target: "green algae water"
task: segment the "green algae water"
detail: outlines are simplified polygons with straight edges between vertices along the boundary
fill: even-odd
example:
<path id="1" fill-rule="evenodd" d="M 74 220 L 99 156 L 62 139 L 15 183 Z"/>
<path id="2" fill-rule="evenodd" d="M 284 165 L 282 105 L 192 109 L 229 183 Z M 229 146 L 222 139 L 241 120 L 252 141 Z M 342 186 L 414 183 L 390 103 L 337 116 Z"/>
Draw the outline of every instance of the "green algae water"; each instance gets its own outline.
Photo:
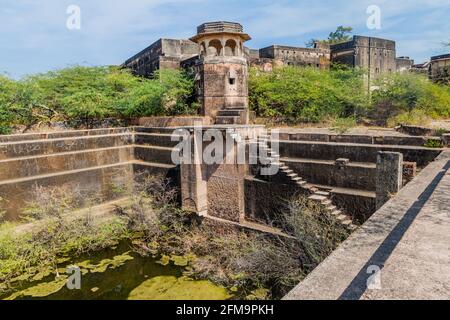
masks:
<path id="1" fill-rule="evenodd" d="M 59 278 L 44 271 L 39 275 L 17 287 L 16 291 L 0 298 L 10 300 L 20 299 L 59 300 L 159 300 L 224 300 L 233 298 L 229 291 L 208 281 L 193 280 L 183 275 L 183 257 L 177 257 L 181 262 L 177 266 L 166 257 L 160 260 L 149 257 L 143 257 L 129 250 L 129 245 L 123 244 L 119 248 L 106 250 L 89 256 L 84 256 L 74 261 L 67 259 L 58 270 Z M 66 285 L 69 274 L 66 274 L 67 267 L 72 265 L 81 268 L 81 289 L 69 290 Z"/>

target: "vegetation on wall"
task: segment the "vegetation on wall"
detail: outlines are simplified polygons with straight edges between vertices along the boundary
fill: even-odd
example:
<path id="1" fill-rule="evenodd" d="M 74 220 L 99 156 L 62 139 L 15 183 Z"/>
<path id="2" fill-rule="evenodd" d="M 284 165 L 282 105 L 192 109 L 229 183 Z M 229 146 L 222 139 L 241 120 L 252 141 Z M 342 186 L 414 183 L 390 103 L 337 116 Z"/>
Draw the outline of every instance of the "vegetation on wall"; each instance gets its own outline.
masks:
<path id="1" fill-rule="evenodd" d="M 198 107 L 194 100 L 194 83 L 192 77 L 186 73 L 176 70 L 165 70 L 156 73 L 153 79 L 146 79 L 132 75 L 129 70 L 112 67 L 88 67 L 77 66 L 73 67 L 31 76 L 15 81 L 4 76 L 0 76 L 0 130 L 2 134 L 9 131 L 12 124 L 18 124 L 31 125 L 41 123 L 79 119 L 87 122 L 91 119 L 99 119 L 111 117 L 125 118 L 158 115 L 175 115 L 196 113 Z"/>

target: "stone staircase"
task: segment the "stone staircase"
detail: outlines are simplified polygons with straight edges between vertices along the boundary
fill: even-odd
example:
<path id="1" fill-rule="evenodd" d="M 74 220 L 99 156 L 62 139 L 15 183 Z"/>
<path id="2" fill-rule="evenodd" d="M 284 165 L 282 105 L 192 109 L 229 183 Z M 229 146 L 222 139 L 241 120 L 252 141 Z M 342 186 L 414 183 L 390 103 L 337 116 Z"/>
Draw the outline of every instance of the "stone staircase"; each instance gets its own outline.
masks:
<path id="1" fill-rule="evenodd" d="M 217 115 L 215 123 L 219 125 L 247 124 L 247 118 L 248 110 L 244 107 L 237 107 L 235 108 L 229 108 L 220 110 Z"/>
<path id="2" fill-rule="evenodd" d="M 333 203 L 330 193 L 311 185 L 296 173 L 284 162 L 280 160 L 280 155 L 271 148 L 270 135 L 266 134 L 267 135 L 260 135 L 257 141 L 258 147 L 258 161 L 265 167 L 273 166 L 278 168 L 278 173 L 275 175 L 266 176 L 260 172 L 259 174 L 266 180 L 274 182 L 284 182 L 302 189 L 308 194 L 308 199 L 316 203 L 339 223 L 352 231 L 358 227 L 353 222 L 351 217 L 340 210 Z"/>

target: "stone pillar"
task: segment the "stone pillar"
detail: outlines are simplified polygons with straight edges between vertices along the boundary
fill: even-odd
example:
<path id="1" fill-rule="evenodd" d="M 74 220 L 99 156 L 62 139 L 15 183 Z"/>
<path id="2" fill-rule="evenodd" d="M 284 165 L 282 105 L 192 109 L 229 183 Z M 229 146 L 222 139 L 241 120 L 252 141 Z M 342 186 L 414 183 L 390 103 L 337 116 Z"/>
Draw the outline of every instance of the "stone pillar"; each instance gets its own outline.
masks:
<path id="1" fill-rule="evenodd" d="M 377 210 L 379 209 L 402 188 L 403 178 L 403 156 L 401 153 L 391 152 L 379 152 L 377 157 L 376 174 L 376 204 Z"/>
<path id="2" fill-rule="evenodd" d="M 182 206 L 183 210 L 195 212 L 201 215 L 207 215 L 208 206 L 207 191 L 207 181 L 203 178 L 201 161 L 202 156 L 201 152 L 202 140 L 201 136 L 202 134 L 202 130 L 195 130 L 193 135 L 190 138 L 191 152 L 189 164 L 184 162 L 180 165 L 181 177 L 181 188 Z"/>
<path id="3" fill-rule="evenodd" d="M 443 142 L 444 146 L 445 147 L 449 147 L 450 149 L 450 134 L 444 134 L 442 137 Z"/>

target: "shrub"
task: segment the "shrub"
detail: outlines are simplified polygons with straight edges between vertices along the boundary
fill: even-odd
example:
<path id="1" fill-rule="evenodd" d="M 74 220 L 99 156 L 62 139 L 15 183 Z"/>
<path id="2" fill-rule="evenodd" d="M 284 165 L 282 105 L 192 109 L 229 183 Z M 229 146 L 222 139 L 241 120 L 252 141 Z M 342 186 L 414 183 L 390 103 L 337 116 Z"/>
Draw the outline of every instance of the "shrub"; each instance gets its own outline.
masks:
<path id="1" fill-rule="evenodd" d="M 443 128 L 438 128 L 436 129 L 435 130 L 435 135 L 439 137 L 440 137 L 447 133 L 448 131 L 447 129 Z"/>
<path id="2" fill-rule="evenodd" d="M 412 110 L 403 112 L 395 116 L 390 117 L 387 121 L 387 125 L 390 127 L 394 127 L 398 125 L 404 124 L 405 125 L 421 125 L 421 126 L 429 124 L 432 120 L 429 115 L 427 115 L 425 110 L 421 109 L 414 109 Z"/>
<path id="3" fill-rule="evenodd" d="M 15 83 L 11 80 L 4 76 L 0 75 L 0 134 L 8 134 L 11 130 L 10 125 L 14 117 L 14 113 L 12 112 L 11 107 L 12 97 L 14 96 L 13 92 L 15 91 Z"/>
<path id="4" fill-rule="evenodd" d="M 361 71 L 356 69 L 337 68 L 332 70 L 320 70 L 313 68 L 285 67 L 278 67 L 269 73 L 253 68 L 250 72 L 249 90 L 250 106 L 260 117 L 282 117 L 287 118 L 294 122 L 318 122 L 330 117 L 334 118 L 350 116 L 360 112 L 366 108 L 366 96 L 362 88 L 363 80 Z"/>
<path id="5" fill-rule="evenodd" d="M 194 103 L 194 82 L 192 76 L 187 73 L 176 70 L 164 70 L 156 73 L 153 79 L 149 79 L 133 76 L 129 70 L 106 66 L 98 67 L 89 67 L 75 66 L 73 67 L 30 76 L 18 81 L 14 81 L 4 77 L 0 77 L 0 133 L 6 133 L 12 124 L 19 124 L 30 125 L 54 121 L 84 120 L 87 124 L 91 119 L 100 119 L 108 117 L 123 117 L 127 118 L 144 116 L 190 114 L 197 112 L 198 105 Z"/>
<path id="6" fill-rule="evenodd" d="M 143 236 L 141 241 L 137 239 L 134 243 L 142 254 L 150 254 L 167 258 L 180 257 L 188 259 L 188 268 L 184 271 L 185 275 L 199 279 L 207 279 L 230 288 L 238 288 L 241 295 L 247 298 L 267 298 L 266 294 L 273 297 L 283 296 L 334 250 L 336 246 L 348 236 L 348 231 L 329 215 L 323 212 L 319 206 L 310 202 L 303 196 L 295 197 L 278 219 L 284 228 L 292 237 L 270 236 L 252 232 L 244 232 L 226 224 L 210 224 L 207 220 L 200 224 L 196 223 L 196 219 L 170 205 L 170 200 L 160 202 L 161 199 L 174 199 L 174 195 L 163 179 L 138 179 L 130 206 L 118 208 L 117 212 L 128 221 L 127 225 L 132 233 L 137 232 Z"/>
<path id="7" fill-rule="evenodd" d="M 396 73 L 386 75 L 379 79 L 376 83 L 379 89 L 373 92 L 372 99 L 373 116 L 378 119 L 390 122 L 392 124 L 397 124 L 402 121 L 412 124 L 422 123 L 427 118 L 448 118 L 450 115 L 450 87 L 443 85 L 433 83 L 424 76 L 410 73 Z"/>
<path id="8" fill-rule="evenodd" d="M 341 134 L 347 133 L 350 129 L 355 127 L 357 125 L 356 118 L 354 117 L 349 117 L 347 118 L 338 118 L 334 120 L 332 125 L 332 129 L 338 133 Z"/>
<path id="9" fill-rule="evenodd" d="M 428 139 L 424 146 L 428 148 L 443 148 L 444 146 L 442 140 L 438 139 Z"/>

